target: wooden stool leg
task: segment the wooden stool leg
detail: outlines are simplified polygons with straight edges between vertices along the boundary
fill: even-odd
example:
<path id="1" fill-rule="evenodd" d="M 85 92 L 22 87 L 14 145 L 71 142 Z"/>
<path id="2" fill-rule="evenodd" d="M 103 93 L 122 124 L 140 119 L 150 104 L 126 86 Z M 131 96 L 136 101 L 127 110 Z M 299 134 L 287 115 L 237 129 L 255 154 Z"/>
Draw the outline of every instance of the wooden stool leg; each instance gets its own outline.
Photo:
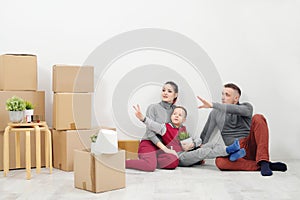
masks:
<path id="1" fill-rule="evenodd" d="M 51 133 L 49 129 L 47 129 L 46 133 L 47 131 L 48 143 L 49 155 L 48 153 L 49 157 L 49 165 L 50 173 L 52 173 L 52 146 Z"/>
<path id="2" fill-rule="evenodd" d="M 31 179 L 31 153 L 30 138 L 30 131 L 26 131 L 26 177 L 28 180 Z"/>
<path id="3" fill-rule="evenodd" d="M 45 131 L 45 167 L 48 168 L 49 166 L 49 149 L 48 144 L 49 146 L 48 141 L 48 133 L 49 132 Z"/>
<path id="4" fill-rule="evenodd" d="M 36 142 L 36 173 L 39 174 L 41 170 L 41 147 L 40 140 L 41 142 L 40 137 L 40 130 L 39 126 L 35 126 Z"/>
<path id="5" fill-rule="evenodd" d="M 15 132 L 15 152 L 16 164 L 16 168 L 21 168 L 20 161 L 20 132 Z"/>
<path id="6" fill-rule="evenodd" d="M 3 143 L 3 166 L 4 176 L 7 176 L 7 174 L 9 170 L 9 134 L 10 128 L 9 126 L 5 128 L 4 136 L 3 141 L 4 145 Z"/>

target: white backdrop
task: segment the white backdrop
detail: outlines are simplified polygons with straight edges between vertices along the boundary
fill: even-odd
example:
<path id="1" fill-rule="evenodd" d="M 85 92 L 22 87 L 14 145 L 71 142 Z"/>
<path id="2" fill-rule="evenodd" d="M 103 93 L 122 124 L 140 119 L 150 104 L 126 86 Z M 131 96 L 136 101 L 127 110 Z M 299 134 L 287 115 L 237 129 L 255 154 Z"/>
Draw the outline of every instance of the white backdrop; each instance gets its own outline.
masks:
<path id="1" fill-rule="evenodd" d="M 299 87 L 296 79 L 300 71 L 300 1 L 290 0 L 274 0 L 246 1 L 232 0 L 226 1 L 218 0 L 212 1 L 208 0 L 204 1 L 194 0 L 188 1 L 170 0 L 160 1 L 156 0 L 146 1 L 139 0 L 81 1 L 61 1 L 55 0 L 46 2 L 30 0 L 24 1 L 2 0 L 0 8 L 0 20 L 1 24 L 0 39 L 0 53 L 30 53 L 38 55 L 39 90 L 46 90 L 46 120 L 51 126 L 52 122 L 52 65 L 57 64 L 75 64 L 80 65 L 86 62 L 91 53 L 105 42 L 121 34 L 128 32 L 145 28 L 167 30 L 183 35 L 199 45 L 211 60 L 215 67 L 222 83 L 235 82 L 242 88 L 242 100 L 253 102 L 255 113 L 262 113 L 267 117 L 270 129 L 270 147 L 272 159 L 300 159 L 297 147 L 300 141 L 300 130 L 298 113 L 300 109 L 298 101 L 300 97 Z M 102 114 L 105 125 L 118 126 L 114 117 L 109 112 L 111 105 L 110 101 L 118 83 L 129 71 L 144 65 L 162 65 L 182 76 L 187 83 L 183 89 L 190 87 L 193 93 L 211 99 L 211 92 L 205 81 L 205 77 L 201 77 L 200 73 L 194 73 L 190 65 L 170 53 L 151 49 L 145 49 L 127 55 L 114 61 L 104 75 L 101 84 L 96 83 L 96 101 L 100 100 L 108 103 L 107 111 Z M 140 103 L 144 111 L 148 104 L 159 100 L 160 85 L 156 82 L 152 84 L 147 83 L 139 88 L 133 88 L 129 99 L 124 99 L 128 105 L 128 113 L 130 120 L 134 126 L 142 128 L 141 124 L 134 118 L 130 104 Z M 201 130 L 208 111 L 194 109 L 192 117 L 198 119 L 197 123 L 191 119 L 197 133 Z M 179 104 L 184 104 L 188 98 L 194 98 L 181 90 Z M 120 137 L 133 137 L 121 131 Z M 101 92 L 108 97 L 97 96 Z M 165 80 L 169 80 L 167 72 Z M 197 104 L 196 100 L 192 102 Z"/>

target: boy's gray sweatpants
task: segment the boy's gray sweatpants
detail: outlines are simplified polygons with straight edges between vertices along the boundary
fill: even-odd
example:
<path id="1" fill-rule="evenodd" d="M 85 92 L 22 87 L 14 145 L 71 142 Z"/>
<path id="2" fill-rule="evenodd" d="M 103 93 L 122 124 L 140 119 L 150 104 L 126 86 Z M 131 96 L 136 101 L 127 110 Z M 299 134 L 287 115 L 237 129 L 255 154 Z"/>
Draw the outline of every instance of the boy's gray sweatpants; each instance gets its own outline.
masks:
<path id="1" fill-rule="evenodd" d="M 211 143 L 211 142 L 205 144 L 201 147 L 197 149 L 192 151 L 182 152 L 178 152 L 179 162 L 179 166 L 190 166 L 202 160 L 207 159 L 212 159 L 221 156 L 227 156 L 228 154 L 226 151 L 226 146 L 223 144 L 213 142 L 215 143 Z"/>

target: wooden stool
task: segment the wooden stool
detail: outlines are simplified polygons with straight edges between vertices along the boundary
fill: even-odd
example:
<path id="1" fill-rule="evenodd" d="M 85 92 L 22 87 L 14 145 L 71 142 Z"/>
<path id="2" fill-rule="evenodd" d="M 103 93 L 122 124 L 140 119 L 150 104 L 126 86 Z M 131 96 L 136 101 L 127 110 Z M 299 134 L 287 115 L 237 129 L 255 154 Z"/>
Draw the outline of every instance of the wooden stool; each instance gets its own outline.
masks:
<path id="1" fill-rule="evenodd" d="M 3 151 L 3 160 L 4 176 L 6 176 L 9 170 L 9 132 L 16 132 L 15 139 L 16 165 L 17 168 L 20 168 L 20 132 L 26 132 L 26 159 L 26 178 L 29 179 L 31 178 L 31 156 L 30 133 L 31 131 L 35 131 L 36 137 L 36 172 L 40 174 L 41 166 L 41 150 L 40 135 L 40 131 L 45 131 L 45 153 L 46 167 L 49 167 L 51 174 L 52 172 L 52 150 L 51 137 L 51 133 L 45 121 L 38 123 L 8 123 L 8 125 L 5 129 L 3 143 L 4 150 Z"/>

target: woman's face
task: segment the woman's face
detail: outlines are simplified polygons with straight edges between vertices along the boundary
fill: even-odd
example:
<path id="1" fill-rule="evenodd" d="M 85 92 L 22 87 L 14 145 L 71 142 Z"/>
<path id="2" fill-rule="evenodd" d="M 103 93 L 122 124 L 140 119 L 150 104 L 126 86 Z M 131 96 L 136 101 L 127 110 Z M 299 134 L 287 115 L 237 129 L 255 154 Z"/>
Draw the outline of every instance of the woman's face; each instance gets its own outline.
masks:
<path id="1" fill-rule="evenodd" d="M 169 84 L 165 84 L 162 89 L 162 94 L 161 92 L 162 98 L 162 100 L 169 103 L 173 103 L 174 99 L 176 98 L 178 94 L 176 93 L 175 92 L 173 87 L 171 87 L 173 86 Z"/>

